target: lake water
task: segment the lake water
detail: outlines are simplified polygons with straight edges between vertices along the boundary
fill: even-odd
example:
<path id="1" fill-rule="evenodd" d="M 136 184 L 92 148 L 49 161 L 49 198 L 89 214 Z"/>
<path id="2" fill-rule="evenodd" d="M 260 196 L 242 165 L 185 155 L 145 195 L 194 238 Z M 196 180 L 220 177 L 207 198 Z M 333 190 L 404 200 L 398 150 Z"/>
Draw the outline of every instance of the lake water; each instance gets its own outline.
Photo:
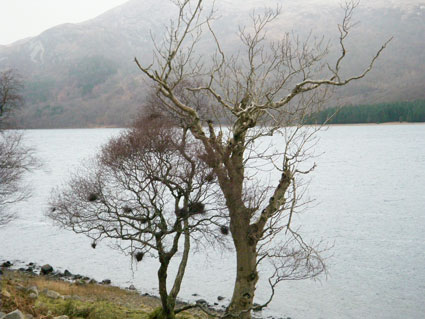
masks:
<path id="1" fill-rule="evenodd" d="M 317 153 L 324 153 L 316 160 L 318 167 L 311 175 L 310 196 L 317 200 L 316 205 L 297 218 L 307 237 L 326 240 L 334 246 L 328 259 L 329 277 L 320 281 L 283 282 L 279 287 L 273 302 L 263 315 L 289 316 L 294 319 L 386 318 L 425 318 L 425 125 L 334 126 L 321 133 Z M 64 182 L 81 161 L 92 156 L 108 138 L 119 133 L 118 129 L 77 129 L 73 130 L 31 130 L 26 132 L 26 141 L 36 149 L 45 167 L 29 177 L 34 189 L 34 197 L 16 207 L 19 212 L 19 219 L 0 229 L 0 260 L 19 260 L 41 264 L 50 263 L 56 268 L 86 275 L 99 280 L 110 278 L 113 283 L 124 287 L 133 284 L 142 292 L 156 293 L 156 260 L 145 260 L 137 265 L 132 265 L 129 258 L 101 244 L 93 251 L 89 239 L 55 227 L 43 216 L 52 188 Z M 180 297 L 187 300 L 203 298 L 213 303 L 219 294 L 228 298 L 221 303 L 225 305 L 230 299 L 234 277 L 234 258 L 231 252 L 222 253 L 198 251 L 192 254 Z M 267 296 L 266 285 L 260 285 L 257 294 L 259 302 Z"/>

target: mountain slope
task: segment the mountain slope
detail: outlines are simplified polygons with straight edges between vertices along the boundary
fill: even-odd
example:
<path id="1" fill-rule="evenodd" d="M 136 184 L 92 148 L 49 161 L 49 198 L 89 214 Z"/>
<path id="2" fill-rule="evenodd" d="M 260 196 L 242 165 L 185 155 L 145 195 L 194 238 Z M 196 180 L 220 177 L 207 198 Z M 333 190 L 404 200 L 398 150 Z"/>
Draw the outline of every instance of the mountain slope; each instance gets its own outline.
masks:
<path id="1" fill-rule="evenodd" d="M 132 61 L 135 56 L 146 63 L 151 60 L 152 45 L 151 34 L 158 40 L 163 36 L 164 29 L 174 14 L 173 7 L 168 0 L 131 0 L 123 5 L 113 9 L 94 19 L 78 24 L 63 24 L 47 30 L 38 36 L 22 40 L 8 46 L 0 46 L 0 69 L 12 67 L 17 69 L 24 78 L 26 107 L 18 119 L 21 125 L 27 127 L 75 127 L 98 126 L 121 126 L 126 124 L 138 110 L 145 96 L 146 84 Z M 347 72 L 355 72 L 366 65 L 369 59 L 387 38 L 394 36 L 394 40 L 378 62 L 374 71 L 363 81 L 354 84 L 338 93 L 340 103 L 371 103 L 425 98 L 425 1 L 408 0 L 399 6 L 397 1 L 383 1 L 379 0 L 359 7 L 354 18 L 360 22 L 349 41 L 350 63 L 344 66 Z M 297 1 L 282 1 L 282 14 L 272 27 L 269 34 L 276 39 L 283 31 L 295 31 L 305 37 L 312 29 L 316 35 L 324 34 L 334 44 L 337 34 L 337 26 L 342 14 L 337 1 L 309 0 Z M 239 49 L 237 34 L 238 24 L 247 24 L 249 12 L 254 8 L 262 8 L 266 5 L 275 6 L 276 1 L 242 0 L 221 0 L 218 6 L 220 18 L 214 25 L 225 49 L 230 52 Z M 206 54 L 211 49 L 205 41 L 199 49 Z"/>

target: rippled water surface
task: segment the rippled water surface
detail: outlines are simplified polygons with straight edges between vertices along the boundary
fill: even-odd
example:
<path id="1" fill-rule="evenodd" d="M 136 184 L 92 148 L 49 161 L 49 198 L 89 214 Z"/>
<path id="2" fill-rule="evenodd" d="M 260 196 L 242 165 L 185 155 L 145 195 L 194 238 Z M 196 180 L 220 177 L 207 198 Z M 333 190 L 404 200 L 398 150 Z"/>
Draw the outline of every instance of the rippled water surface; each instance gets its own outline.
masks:
<path id="1" fill-rule="evenodd" d="M 335 126 L 319 134 L 321 138 L 316 153 L 324 153 L 316 160 L 318 167 L 311 175 L 310 196 L 317 200 L 316 205 L 297 218 L 307 237 L 326 240 L 334 246 L 328 261 L 329 277 L 320 281 L 285 282 L 278 289 L 274 300 L 267 315 L 289 316 L 294 319 L 339 318 L 425 318 L 425 125 L 411 125 Z M 35 147 L 44 164 L 44 169 L 30 176 L 35 195 L 26 203 L 18 205 L 19 219 L 0 229 L 0 259 L 31 261 L 41 264 L 49 263 L 60 269 L 91 276 L 98 280 L 109 278 L 117 285 L 126 286 L 133 284 L 142 292 L 156 293 L 156 260 L 145 260 L 138 265 L 131 265 L 129 258 L 103 245 L 93 250 L 88 239 L 54 227 L 43 215 L 52 187 L 62 184 L 82 160 L 90 158 L 108 138 L 119 133 L 117 129 L 83 129 L 79 130 L 32 130 L 26 132 L 26 141 Z M 233 265 L 234 259 L 231 252 L 198 251 L 191 256 L 181 295 L 183 299 L 203 298 L 215 303 L 218 294 L 230 298 L 234 274 Z M 267 296 L 266 285 L 260 285 L 257 294 L 259 302 Z"/>

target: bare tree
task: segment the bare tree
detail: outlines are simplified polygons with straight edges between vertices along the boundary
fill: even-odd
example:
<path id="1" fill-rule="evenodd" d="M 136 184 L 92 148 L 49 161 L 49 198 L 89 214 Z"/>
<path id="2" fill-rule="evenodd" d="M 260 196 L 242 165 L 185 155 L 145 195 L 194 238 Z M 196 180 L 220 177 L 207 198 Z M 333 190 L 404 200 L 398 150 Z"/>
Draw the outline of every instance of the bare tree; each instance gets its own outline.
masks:
<path id="1" fill-rule="evenodd" d="M 156 87 L 158 96 L 162 99 L 168 110 L 187 124 L 193 134 L 204 146 L 205 160 L 216 176 L 227 206 L 230 222 L 230 228 L 236 252 L 236 279 L 232 298 L 225 317 L 250 318 L 258 277 L 258 265 L 268 259 L 275 270 L 269 279 L 273 297 L 275 285 L 280 281 L 313 278 L 326 271 L 318 246 L 304 240 L 297 228 L 293 227 L 294 214 L 302 208 L 302 177 L 314 170 L 315 164 L 308 166 L 304 162 L 311 157 L 315 134 L 321 127 L 303 127 L 303 120 L 319 110 L 335 88 L 343 86 L 366 76 L 386 46 L 388 41 L 377 51 L 363 71 L 348 77 L 342 75 L 343 63 L 348 55 L 345 41 L 353 26 L 352 17 L 357 1 L 346 0 L 342 23 L 338 26 L 340 55 L 332 63 L 328 58 L 329 47 L 323 39 L 310 36 L 304 42 L 292 34 L 284 34 L 280 40 L 270 40 L 267 36 L 267 29 L 276 23 L 281 8 L 251 14 L 251 26 L 240 28 L 239 37 L 244 49 L 236 55 L 227 54 L 213 29 L 214 9 L 209 10 L 203 9 L 203 0 L 174 0 L 178 10 L 178 16 L 168 29 L 163 43 L 156 42 L 153 62 L 146 67 L 135 58 L 138 67 Z M 202 37 L 208 37 L 216 46 L 216 53 L 206 61 L 201 54 L 196 54 L 197 45 Z M 203 99 L 203 109 L 191 101 Z M 182 98 L 182 90 L 187 98 Z"/>
<path id="2" fill-rule="evenodd" d="M 198 158 L 199 144 L 191 135 L 187 129 L 179 127 L 162 116 L 154 115 L 137 120 L 134 127 L 108 142 L 92 165 L 74 176 L 65 188 L 56 192 L 50 203 L 51 207 L 48 216 L 61 226 L 92 238 L 94 248 L 98 241 L 105 238 L 114 240 L 117 247 L 137 261 L 141 261 L 146 255 L 157 257 L 160 265 L 158 271 L 159 292 L 162 304 L 162 311 L 157 318 L 173 318 L 181 310 L 176 309 L 176 299 L 180 289 L 189 255 L 191 238 L 218 239 L 217 231 L 220 220 L 218 213 L 208 208 L 209 202 L 216 198 L 213 190 L 214 179 L 210 169 Z M 167 288 L 168 266 L 180 248 L 184 250 L 170 291 Z"/>
<path id="3" fill-rule="evenodd" d="M 19 77 L 16 71 L 9 69 L 10 70 L 1 71 L 0 74 L 0 118 L 2 118 L 1 124 L 3 124 L 7 115 L 12 112 L 17 108 L 23 104 L 23 100 L 22 96 L 20 92 L 22 89 L 22 82 Z"/>
<path id="4" fill-rule="evenodd" d="M 23 178 L 26 172 L 30 171 L 39 166 L 39 164 L 34 154 L 33 149 L 23 145 L 22 134 L 16 131 L 8 130 L 3 129 L 9 125 L 7 115 L 12 112 L 22 104 L 22 97 L 20 93 L 22 85 L 18 77 L 13 70 L 0 72 L 0 225 L 4 225 L 10 221 L 15 215 L 11 208 L 16 203 L 28 198 L 30 194 L 30 188 L 23 183 Z"/>

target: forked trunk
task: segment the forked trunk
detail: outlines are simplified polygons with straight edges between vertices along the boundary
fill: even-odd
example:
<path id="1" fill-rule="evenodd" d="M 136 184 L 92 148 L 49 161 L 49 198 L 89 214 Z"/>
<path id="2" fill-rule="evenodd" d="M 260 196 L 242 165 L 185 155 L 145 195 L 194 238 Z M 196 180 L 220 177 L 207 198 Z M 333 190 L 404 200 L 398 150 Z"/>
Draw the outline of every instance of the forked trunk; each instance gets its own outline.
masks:
<path id="1" fill-rule="evenodd" d="M 180 261 L 179 268 L 174 281 L 174 284 L 169 294 L 167 288 L 167 280 L 168 268 L 171 257 L 177 252 L 177 245 L 178 241 L 176 241 L 176 245 L 172 255 L 165 256 L 160 254 L 159 258 L 161 265 L 158 271 L 159 291 L 161 301 L 162 311 L 158 312 L 153 319 L 175 319 L 175 312 L 176 300 L 181 287 L 182 282 L 187 264 L 189 255 L 190 245 L 190 240 L 189 225 L 187 219 L 184 222 L 184 237 L 185 235 L 184 248 L 182 258 Z"/>

